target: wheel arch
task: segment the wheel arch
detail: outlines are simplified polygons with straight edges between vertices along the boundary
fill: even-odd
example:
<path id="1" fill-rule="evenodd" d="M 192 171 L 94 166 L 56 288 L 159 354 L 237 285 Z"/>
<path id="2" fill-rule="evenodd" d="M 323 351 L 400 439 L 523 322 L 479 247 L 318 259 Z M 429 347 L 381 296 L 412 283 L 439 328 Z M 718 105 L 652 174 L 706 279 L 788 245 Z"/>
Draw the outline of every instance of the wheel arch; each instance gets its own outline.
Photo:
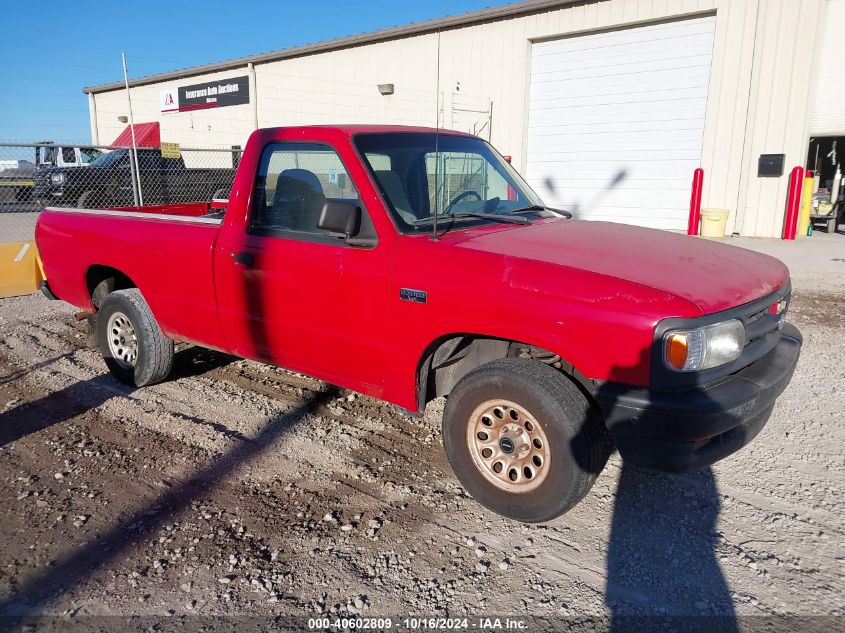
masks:
<path id="1" fill-rule="evenodd" d="M 422 412 L 428 402 L 437 397 L 448 395 L 457 383 L 471 371 L 488 362 L 504 358 L 530 358 L 549 365 L 569 376 L 582 391 L 589 396 L 593 382 L 584 376 L 573 363 L 547 348 L 517 340 L 500 338 L 476 333 L 450 333 L 437 338 L 426 347 L 418 362 L 416 377 L 416 394 L 418 410 Z"/>
<path id="2" fill-rule="evenodd" d="M 104 282 L 108 282 L 107 288 L 108 293 L 112 291 L 139 287 L 125 272 L 111 266 L 98 264 L 94 264 L 87 269 L 85 275 L 85 285 L 89 299 L 94 307 L 98 310 L 101 297 L 95 297 L 95 292 L 100 285 Z"/>

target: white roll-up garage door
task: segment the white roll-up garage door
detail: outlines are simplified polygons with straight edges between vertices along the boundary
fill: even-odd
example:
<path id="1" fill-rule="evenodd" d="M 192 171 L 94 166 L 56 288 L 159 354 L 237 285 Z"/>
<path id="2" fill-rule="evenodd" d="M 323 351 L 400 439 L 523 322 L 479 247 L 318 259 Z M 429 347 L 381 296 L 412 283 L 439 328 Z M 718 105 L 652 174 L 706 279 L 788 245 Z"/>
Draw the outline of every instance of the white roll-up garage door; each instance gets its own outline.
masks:
<path id="1" fill-rule="evenodd" d="M 820 28 L 820 38 L 816 46 L 816 57 L 814 73 L 809 132 L 815 136 L 832 136 L 845 135 L 845 32 L 845 0 L 826 0 Z"/>
<path id="2" fill-rule="evenodd" d="M 715 17 L 707 17 L 534 43 L 532 51 L 526 173 L 529 182 L 548 205 L 569 209 L 579 218 L 622 222 L 657 228 L 683 230 L 687 223 L 691 182 L 694 170 L 700 164 L 715 22 Z"/>

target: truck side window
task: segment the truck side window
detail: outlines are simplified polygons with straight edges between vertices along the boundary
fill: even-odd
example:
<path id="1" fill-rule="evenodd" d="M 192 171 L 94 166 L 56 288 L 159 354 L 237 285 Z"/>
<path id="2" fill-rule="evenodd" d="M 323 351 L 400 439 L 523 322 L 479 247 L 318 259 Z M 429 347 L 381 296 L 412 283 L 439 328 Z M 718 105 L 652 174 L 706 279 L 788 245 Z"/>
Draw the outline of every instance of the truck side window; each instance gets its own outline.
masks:
<path id="1" fill-rule="evenodd" d="M 87 164 L 95 160 L 104 154 L 101 150 L 92 148 L 85 148 L 81 150 L 81 158 L 83 164 Z"/>
<path id="2" fill-rule="evenodd" d="M 263 152 L 257 178 L 250 223 L 250 228 L 262 231 L 292 231 L 305 234 L 330 236 L 328 232 L 318 228 L 317 223 L 322 208 L 327 200 L 358 202 L 359 195 L 337 153 L 330 147 L 317 143 L 276 143 L 267 147 Z"/>
<path id="3" fill-rule="evenodd" d="M 55 147 L 42 147 L 42 156 L 40 164 L 44 165 L 53 164 L 55 159 L 56 149 Z"/>
<path id="4" fill-rule="evenodd" d="M 62 147 L 61 149 L 63 162 L 65 163 L 76 164 L 76 157 L 75 152 L 73 147 Z"/>

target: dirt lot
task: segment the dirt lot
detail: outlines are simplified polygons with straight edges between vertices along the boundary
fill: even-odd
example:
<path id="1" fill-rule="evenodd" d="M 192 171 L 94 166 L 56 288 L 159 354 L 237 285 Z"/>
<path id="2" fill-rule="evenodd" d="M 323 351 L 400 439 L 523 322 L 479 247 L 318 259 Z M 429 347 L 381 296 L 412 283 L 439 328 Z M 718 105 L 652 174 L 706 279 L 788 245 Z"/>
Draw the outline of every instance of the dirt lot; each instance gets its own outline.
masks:
<path id="1" fill-rule="evenodd" d="M 672 476 L 627 469 L 615 455 L 587 498 L 570 513 L 547 525 L 523 526 L 485 511 L 463 492 L 443 456 L 438 425 L 442 401 L 431 403 L 423 419 L 409 418 L 388 405 L 277 369 L 186 346 L 178 351 L 175 375 L 165 384 L 133 392 L 110 379 L 97 352 L 84 346 L 84 329 L 68 306 L 38 296 L 0 301 L 0 584 L 0 614 L 114 615 L 167 616 L 188 622 L 193 615 L 312 616 L 322 614 L 453 616 L 512 615 L 557 627 L 578 617 L 663 616 L 724 616 L 716 628 L 727 630 L 765 615 L 845 616 L 845 564 L 843 512 L 845 388 L 845 261 L 845 236 L 831 235 L 792 247 L 813 250 L 812 266 L 792 263 L 795 291 L 791 320 L 801 328 L 806 341 L 798 371 L 763 433 L 746 449 L 702 473 Z M 760 251 L 783 248 L 777 242 L 751 242 Z M 823 619 L 814 620 L 828 630 L 843 622 Z"/>

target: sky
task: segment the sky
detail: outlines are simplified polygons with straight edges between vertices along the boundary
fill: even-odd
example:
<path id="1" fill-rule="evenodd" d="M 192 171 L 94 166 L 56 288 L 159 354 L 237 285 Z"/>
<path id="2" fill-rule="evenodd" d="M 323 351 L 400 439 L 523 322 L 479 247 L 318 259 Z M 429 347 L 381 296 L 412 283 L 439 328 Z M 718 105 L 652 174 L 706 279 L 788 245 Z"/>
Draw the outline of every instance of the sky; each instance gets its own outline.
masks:
<path id="1" fill-rule="evenodd" d="M 85 0 L 74 2 L 16 0 L 3 3 L 3 20 L 0 26 L 0 141 L 57 141 L 86 143 L 91 142 L 87 99 L 82 87 L 122 80 L 121 52 L 126 52 L 130 78 L 240 57 L 338 37 L 506 4 L 508 0 L 431 0 L 411 2 L 379 0 L 302 2 L 298 1 L 208 0 L 189 2 L 148 0 L 131 4 L 133 10 L 123 10 L 123 3 Z"/>

